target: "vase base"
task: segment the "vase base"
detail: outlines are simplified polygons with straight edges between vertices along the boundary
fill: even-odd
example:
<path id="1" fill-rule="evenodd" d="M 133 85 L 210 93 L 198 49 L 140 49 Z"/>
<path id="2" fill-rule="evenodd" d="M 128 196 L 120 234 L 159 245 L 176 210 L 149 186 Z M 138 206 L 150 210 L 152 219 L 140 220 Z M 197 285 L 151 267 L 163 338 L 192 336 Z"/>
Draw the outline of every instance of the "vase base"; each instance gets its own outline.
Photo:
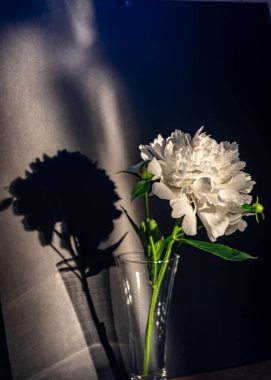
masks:
<path id="1" fill-rule="evenodd" d="M 147 375 L 136 375 L 132 374 L 131 379 L 132 380 L 167 380 L 167 375 L 165 369 L 160 369 L 158 370 L 153 372 Z"/>
<path id="2" fill-rule="evenodd" d="M 162 376 L 161 378 L 161 376 L 151 375 L 144 376 L 136 375 L 137 376 L 133 376 L 129 379 L 134 380 L 167 380 L 167 377 L 166 376 Z"/>

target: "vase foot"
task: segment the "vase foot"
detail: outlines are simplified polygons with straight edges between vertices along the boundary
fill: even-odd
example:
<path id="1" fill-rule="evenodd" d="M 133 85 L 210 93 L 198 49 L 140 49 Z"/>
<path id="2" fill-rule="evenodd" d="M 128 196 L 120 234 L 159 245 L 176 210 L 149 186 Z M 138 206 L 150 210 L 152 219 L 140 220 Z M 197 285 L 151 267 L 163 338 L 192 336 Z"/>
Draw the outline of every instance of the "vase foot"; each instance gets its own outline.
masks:
<path id="1" fill-rule="evenodd" d="M 160 369 L 156 371 L 155 371 L 150 374 L 146 375 L 136 375 L 132 374 L 131 379 L 132 380 L 167 380 L 167 375 L 165 370 L 164 369 Z"/>
<path id="2" fill-rule="evenodd" d="M 148 375 L 146 376 L 133 376 L 132 375 L 131 380 L 167 380 L 167 377 L 165 376 L 160 377 L 162 376 L 151 375 Z"/>

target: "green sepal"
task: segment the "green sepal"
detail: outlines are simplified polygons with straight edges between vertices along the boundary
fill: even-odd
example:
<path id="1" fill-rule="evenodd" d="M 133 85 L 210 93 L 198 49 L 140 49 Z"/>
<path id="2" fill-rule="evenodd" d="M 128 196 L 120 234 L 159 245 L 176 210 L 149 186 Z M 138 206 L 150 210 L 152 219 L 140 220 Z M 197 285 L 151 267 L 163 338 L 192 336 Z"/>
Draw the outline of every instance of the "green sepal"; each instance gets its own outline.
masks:
<path id="1" fill-rule="evenodd" d="M 155 176 L 154 175 L 150 173 L 146 170 L 145 171 L 139 172 L 140 177 L 144 180 L 153 180 L 151 179 Z"/>
<path id="2" fill-rule="evenodd" d="M 117 174 L 120 173 L 128 173 L 138 175 L 139 171 L 140 171 L 142 166 L 144 166 L 144 165 L 146 161 L 141 161 L 140 163 L 130 166 L 123 170 L 117 172 Z"/>
<path id="3" fill-rule="evenodd" d="M 137 182 L 134 187 L 132 191 L 131 197 L 131 201 L 132 201 L 137 198 L 142 196 L 150 190 L 150 184 L 148 181 L 144 180 Z"/>
<path id="4" fill-rule="evenodd" d="M 249 210 L 249 212 L 252 208 L 253 207 L 249 204 L 243 204 L 240 206 L 242 209 Z"/>
<path id="5" fill-rule="evenodd" d="M 192 246 L 198 249 L 212 254 L 222 258 L 226 260 L 235 261 L 241 261 L 251 259 L 257 259 L 257 257 L 252 256 L 244 252 L 219 243 L 214 243 L 202 241 L 198 241 L 189 239 L 185 239 L 183 238 L 182 240 L 183 242 Z"/>
<path id="6" fill-rule="evenodd" d="M 152 160 L 146 160 L 142 161 L 137 164 L 130 166 L 123 170 L 117 172 L 117 174 L 120 173 L 126 173 L 133 174 L 138 176 L 143 180 L 153 180 L 151 179 L 155 176 L 152 173 L 148 172 L 147 168 L 149 163 Z"/>
<path id="7" fill-rule="evenodd" d="M 140 168 L 140 171 L 139 169 L 138 174 L 142 179 L 147 180 L 152 180 L 154 176 L 152 173 L 148 172 L 147 168 L 150 161 L 151 160 L 146 160 Z"/>

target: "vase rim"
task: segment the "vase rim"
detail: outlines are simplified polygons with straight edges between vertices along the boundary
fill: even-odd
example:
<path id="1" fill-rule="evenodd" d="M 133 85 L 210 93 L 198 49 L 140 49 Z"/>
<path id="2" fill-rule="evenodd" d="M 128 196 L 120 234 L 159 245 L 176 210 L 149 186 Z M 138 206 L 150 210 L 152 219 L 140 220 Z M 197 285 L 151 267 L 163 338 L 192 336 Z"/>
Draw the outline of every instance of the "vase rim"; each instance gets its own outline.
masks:
<path id="1" fill-rule="evenodd" d="M 179 260 L 180 256 L 179 254 L 173 253 L 171 258 L 170 258 L 167 260 L 156 260 L 158 261 L 145 259 L 144 252 L 140 251 L 132 251 L 130 252 L 125 252 L 121 253 L 116 256 L 117 259 L 122 261 L 123 262 L 127 262 L 140 264 L 155 263 L 159 264 L 165 262 L 173 262 L 177 260 Z M 134 254 L 142 254 L 143 256 L 143 258 L 136 259 L 130 258 L 126 258 L 123 256 L 128 255 L 132 255 Z"/>

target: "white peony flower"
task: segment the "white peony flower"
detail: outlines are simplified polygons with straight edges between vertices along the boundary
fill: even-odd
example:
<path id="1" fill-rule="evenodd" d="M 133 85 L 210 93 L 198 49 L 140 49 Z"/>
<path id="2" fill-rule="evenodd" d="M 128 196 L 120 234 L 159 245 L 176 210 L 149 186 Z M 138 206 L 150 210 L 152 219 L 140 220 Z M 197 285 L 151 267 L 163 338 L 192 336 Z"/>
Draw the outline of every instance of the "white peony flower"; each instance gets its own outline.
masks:
<path id="1" fill-rule="evenodd" d="M 149 145 L 140 145 L 141 157 L 145 160 L 151 160 L 148 166 L 148 171 L 153 174 L 156 180 L 152 187 L 152 192 L 160 198 L 169 200 L 172 208 L 172 218 L 179 218 L 183 216 L 182 228 L 187 235 L 195 235 L 197 231 L 197 215 L 206 229 L 211 241 L 215 241 L 218 236 L 231 234 L 237 230 L 244 231 L 247 224 L 242 218 L 245 211 L 239 206 L 245 203 L 250 204 L 252 200 L 250 193 L 255 182 L 251 180 L 251 176 L 243 171 L 245 163 L 239 159 L 238 144 L 226 142 L 218 143 L 209 136 L 202 132 L 202 126 L 192 138 L 189 134 L 176 130 L 166 140 L 160 135 Z"/>

